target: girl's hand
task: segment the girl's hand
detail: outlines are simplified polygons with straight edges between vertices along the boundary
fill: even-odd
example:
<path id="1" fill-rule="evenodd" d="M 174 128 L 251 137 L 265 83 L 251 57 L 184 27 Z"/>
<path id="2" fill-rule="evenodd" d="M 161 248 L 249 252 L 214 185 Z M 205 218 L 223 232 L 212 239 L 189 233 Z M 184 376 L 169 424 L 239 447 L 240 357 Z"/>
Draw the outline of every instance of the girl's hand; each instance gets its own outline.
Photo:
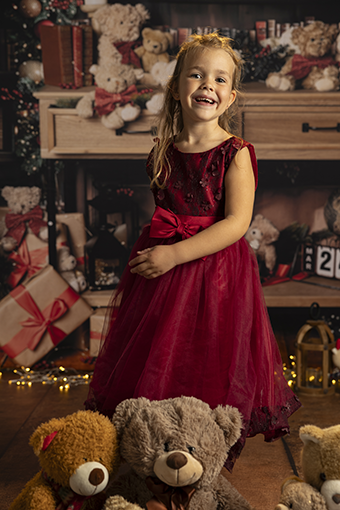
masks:
<path id="1" fill-rule="evenodd" d="M 176 265 L 173 246 L 169 245 L 157 245 L 157 246 L 140 251 L 137 252 L 137 256 L 129 262 L 129 266 L 132 267 L 131 272 L 138 274 L 148 279 L 153 279 L 165 273 L 175 267 Z"/>

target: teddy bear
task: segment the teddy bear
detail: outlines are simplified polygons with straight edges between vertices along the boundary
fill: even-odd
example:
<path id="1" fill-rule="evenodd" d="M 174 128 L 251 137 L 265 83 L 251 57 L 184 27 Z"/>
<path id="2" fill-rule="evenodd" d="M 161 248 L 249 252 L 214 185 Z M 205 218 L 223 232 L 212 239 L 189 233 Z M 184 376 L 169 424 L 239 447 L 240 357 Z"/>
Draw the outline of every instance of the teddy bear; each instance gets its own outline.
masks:
<path id="1" fill-rule="evenodd" d="M 281 494 L 280 499 L 274 510 L 328 510 L 325 499 L 319 491 L 299 478 L 294 476 L 285 480 L 281 487 Z"/>
<path id="2" fill-rule="evenodd" d="M 140 46 L 134 50 L 135 52 L 141 60 L 143 68 L 145 72 L 150 72 L 155 63 L 160 62 L 168 63 L 170 59 L 169 53 L 167 52 L 168 48 L 172 41 L 172 37 L 171 34 L 163 31 L 147 27 L 142 30 L 142 46 Z"/>
<path id="3" fill-rule="evenodd" d="M 87 283 L 84 274 L 80 271 L 76 269 L 77 262 L 75 257 L 71 254 L 69 246 L 61 246 L 57 251 L 57 270 L 59 273 L 77 293 L 80 293 L 86 289 Z"/>
<path id="4" fill-rule="evenodd" d="M 336 24 L 329 25 L 319 21 L 315 21 L 305 26 L 294 28 L 291 32 L 291 37 L 292 43 L 297 45 L 299 49 L 293 56 L 289 56 L 281 70 L 279 72 L 269 73 L 266 82 L 267 87 L 277 90 L 284 91 L 290 91 L 295 89 L 301 84 L 302 88 L 323 92 L 328 91 L 337 90 L 339 86 L 339 72 L 337 64 L 330 54 L 333 44 L 338 33 L 338 29 Z"/>
<path id="5" fill-rule="evenodd" d="M 122 128 L 126 122 L 130 122 L 136 120 L 140 114 L 141 110 L 140 106 L 136 104 L 131 104 L 134 98 L 138 97 L 138 91 L 136 85 L 136 77 L 131 66 L 122 64 L 113 64 L 99 65 L 95 64 L 90 67 L 90 71 L 95 77 L 96 85 L 95 90 L 89 92 L 79 100 L 76 106 L 76 110 L 79 116 L 86 119 L 93 117 L 95 111 L 101 118 L 101 122 L 106 128 L 116 130 Z"/>
<path id="6" fill-rule="evenodd" d="M 116 430 L 110 419 L 93 411 L 79 411 L 65 417 L 59 418 L 53 418 L 49 421 L 40 425 L 33 433 L 29 442 L 38 458 L 41 469 L 26 485 L 11 505 L 9 510 L 54 510 L 58 508 L 71 508 L 85 510 L 97 510 L 101 509 L 106 498 L 105 492 L 110 480 L 118 471 L 120 461 Z"/>
<path id="7" fill-rule="evenodd" d="M 5 252 L 11 252 L 20 244 L 27 232 L 32 232 L 42 240 L 48 242 L 48 230 L 46 221 L 43 220 L 43 212 L 40 206 L 41 194 L 41 189 L 35 186 L 34 187 L 22 186 L 16 187 L 10 186 L 6 186 L 2 189 L 1 196 L 5 199 L 10 210 L 3 219 L 0 220 L 0 245 Z"/>
<path id="8" fill-rule="evenodd" d="M 140 59 L 133 49 L 141 45 L 138 41 L 141 27 L 150 16 L 148 11 L 143 4 L 139 3 L 133 6 L 129 4 L 123 5 L 119 3 L 105 5 L 96 10 L 92 17 L 91 22 L 93 28 L 99 37 L 98 44 L 98 64 L 103 65 L 124 63 L 141 69 Z"/>
<path id="9" fill-rule="evenodd" d="M 299 436 L 303 444 L 301 459 L 303 477 L 304 481 L 319 490 L 325 499 L 328 510 L 338 510 L 340 501 L 340 425 L 337 425 L 322 429 L 314 425 L 303 425 L 299 431 Z"/>
<path id="10" fill-rule="evenodd" d="M 230 449 L 240 436 L 242 425 L 242 417 L 238 410 L 230 406 L 219 406 L 213 409 L 207 404 L 193 397 L 181 397 L 156 401 L 151 401 L 143 397 L 123 401 L 116 408 L 112 420 L 117 432 L 122 460 L 126 462 L 127 469 L 114 480 L 109 490 L 111 496 L 121 496 L 126 500 L 150 510 L 156 507 L 173 508 L 182 505 L 185 509 L 188 503 L 190 510 L 212 509 L 224 508 L 230 510 L 251 510 L 250 505 L 221 473 Z M 115 498 L 108 497 L 103 510 L 118 510 Z"/>
<path id="11" fill-rule="evenodd" d="M 276 263 L 276 250 L 273 244 L 279 237 L 280 233 L 270 220 L 266 218 L 261 214 L 257 214 L 253 219 L 253 220 L 245 235 L 245 238 L 255 253 L 259 261 L 263 261 L 267 269 L 272 272 Z"/>

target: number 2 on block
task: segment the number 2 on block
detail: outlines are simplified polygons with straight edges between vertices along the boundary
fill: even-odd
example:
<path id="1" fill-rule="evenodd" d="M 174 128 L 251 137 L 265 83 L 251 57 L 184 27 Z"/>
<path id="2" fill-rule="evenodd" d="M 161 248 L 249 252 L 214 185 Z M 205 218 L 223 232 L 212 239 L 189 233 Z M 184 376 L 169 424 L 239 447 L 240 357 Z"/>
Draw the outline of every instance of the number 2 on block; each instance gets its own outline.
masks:
<path id="1" fill-rule="evenodd" d="M 340 279 L 340 249 L 336 249 L 336 253 L 335 268 L 335 278 Z"/>
<path id="2" fill-rule="evenodd" d="M 318 246 L 317 252 L 316 267 L 316 274 L 330 278 L 334 277 L 335 257 L 335 249 L 330 247 L 324 246 Z"/>

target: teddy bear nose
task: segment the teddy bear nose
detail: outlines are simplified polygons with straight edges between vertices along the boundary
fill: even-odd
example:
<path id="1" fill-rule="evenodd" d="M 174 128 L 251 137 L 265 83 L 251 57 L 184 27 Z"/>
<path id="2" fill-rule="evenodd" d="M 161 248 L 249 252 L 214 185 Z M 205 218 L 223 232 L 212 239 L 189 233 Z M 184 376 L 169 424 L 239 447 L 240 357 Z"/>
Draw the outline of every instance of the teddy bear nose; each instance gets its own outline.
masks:
<path id="1" fill-rule="evenodd" d="M 332 500 L 337 504 L 339 504 L 340 502 L 340 494 L 336 494 L 332 496 Z"/>
<path id="2" fill-rule="evenodd" d="M 179 452 L 176 452 L 172 454 L 167 458 L 166 464 L 172 469 L 178 470 L 179 469 L 186 465 L 188 461 L 185 455 Z"/>
<path id="3" fill-rule="evenodd" d="M 101 484 L 104 479 L 104 473 L 101 469 L 97 468 L 96 468 L 92 470 L 89 476 L 89 481 L 92 485 L 97 486 Z"/>

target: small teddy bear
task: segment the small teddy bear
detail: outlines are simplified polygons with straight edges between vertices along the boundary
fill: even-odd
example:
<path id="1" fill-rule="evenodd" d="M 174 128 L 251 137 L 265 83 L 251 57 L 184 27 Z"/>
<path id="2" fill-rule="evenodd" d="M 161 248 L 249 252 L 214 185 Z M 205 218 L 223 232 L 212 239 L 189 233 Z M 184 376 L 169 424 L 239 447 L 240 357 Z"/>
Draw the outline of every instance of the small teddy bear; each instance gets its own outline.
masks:
<path id="1" fill-rule="evenodd" d="M 120 461 L 116 431 L 110 420 L 97 412 L 89 411 L 79 411 L 62 418 L 54 418 L 38 427 L 30 438 L 30 444 L 39 459 L 41 469 L 26 485 L 19 495 L 12 503 L 9 510 L 54 510 L 58 508 L 71 508 L 85 510 L 100 510 L 106 498 L 105 491 L 111 478 L 117 473 Z"/>
<path id="2" fill-rule="evenodd" d="M 328 510 L 338 510 L 340 501 L 340 424 L 323 429 L 313 425 L 305 425 L 300 428 L 299 435 L 303 443 L 302 456 L 301 454 L 303 480 L 319 490 L 325 499 Z"/>
<path id="3" fill-rule="evenodd" d="M 241 415 L 237 409 L 230 406 L 219 406 L 212 410 L 209 405 L 193 397 L 182 397 L 157 401 L 150 401 L 143 397 L 125 400 L 117 406 L 112 419 L 117 431 L 121 456 L 129 468 L 115 479 L 109 491 L 114 496 L 119 496 L 143 508 L 160 508 L 160 504 L 168 508 L 187 508 L 188 503 L 191 510 L 227 508 L 231 510 L 251 510 L 251 506 L 247 502 L 221 473 L 222 468 L 232 446 L 240 437 L 242 425 Z M 115 498 L 109 497 L 103 510 L 118 510 Z"/>
<path id="4" fill-rule="evenodd" d="M 320 21 L 316 21 L 303 27 L 297 27 L 292 30 L 291 35 L 292 42 L 298 46 L 299 52 L 289 57 L 280 71 L 276 73 L 269 73 L 266 82 L 267 86 L 276 90 L 285 91 L 290 91 L 295 89 L 301 83 L 302 88 L 323 92 L 328 91 L 337 90 L 339 85 L 339 72 L 337 64 L 333 59 L 330 53 L 338 31 L 337 24 L 328 25 Z"/>
<path id="5" fill-rule="evenodd" d="M 102 6 L 94 13 L 91 20 L 92 26 L 99 36 L 98 47 L 98 64 L 101 65 L 113 64 L 114 65 L 122 63 L 141 68 L 140 60 L 133 50 L 141 44 L 137 40 L 140 35 L 140 29 L 145 22 L 150 16 L 148 11 L 143 4 L 139 3 L 133 6 L 129 4 L 124 5 L 117 3 L 109 5 L 109 4 Z"/>
<path id="6" fill-rule="evenodd" d="M 77 262 L 75 257 L 71 254 L 69 246 L 63 246 L 57 250 L 57 269 L 59 273 L 77 293 L 81 293 L 86 289 L 87 283 L 84 274 L 80 271 L 76 269 Z"/>
<path id="7" fill-rule="evenodd" d="M 134 50 L 135 52 L 141 60 L 143 68 L 145 72 L 150 72 L 155 63 L 160 62 L 169 63 L 170 57 L 167 51 L 169 46 L 172 41 L 172 37 L 170 33 L 164 32 L 147 27 L 142 30 L 143 44 Z"/>
<path id="8" fill-rule="evenodd" d="M 95 90 L 88 93 L 79 100 L 76 106 L 76 110 L 79 116 L 86 119 L 93 117 L 95 111 L 101 117 L 101 121 L 106 128 L 116 130 L 122 128 L 126 122 L 131 122 L 137 119 L 142 109 L 137 104 L 131 104 L 134 98 L 138 97 L 138 91 L 136 85 L 136 76 L 131 66 L 120 64 L 95 65 L 90 66 L 90 72 L 95 76 L 96 86 Z"/>
<path id="9" fill-rule="evenodd" d="M 47 242 L 48 238 L 48 230 L 46 221 L 43 220 L 43 212 L 39 204 L 41 199 L 41 189 L 37 187 L 20 187 L 6 186 L 2 189 L 1 196 L 5 199 L 10 210 L 10 213 L 7 213 L 4 219 L 0 220 L 0 232 L 1 238 L 0 242 L 1 246 L 5 252 L 11 252 L 20 244 L 27 232 L 32 232 L 42 240 Z"/>
<path id="10" fill-rule="evenodd" d="M 261 214 L 257 214 L 254 218 L 245 235 L 245 238 L 253 249 L 259 261 L 264 261 L 266 267 L 270 272 L 274 269 L 276 262 L 276 250 L 273 244 L 279 238 L 280 232 L 270 221 Z"/>
<path id="11" fill-rule="evenodd" d="M 280 499 L 274 510 L 328 510 L 325 499 L 319 491 L 313 487 L 297 477 L 290 477 L 282 483 Z"/>

